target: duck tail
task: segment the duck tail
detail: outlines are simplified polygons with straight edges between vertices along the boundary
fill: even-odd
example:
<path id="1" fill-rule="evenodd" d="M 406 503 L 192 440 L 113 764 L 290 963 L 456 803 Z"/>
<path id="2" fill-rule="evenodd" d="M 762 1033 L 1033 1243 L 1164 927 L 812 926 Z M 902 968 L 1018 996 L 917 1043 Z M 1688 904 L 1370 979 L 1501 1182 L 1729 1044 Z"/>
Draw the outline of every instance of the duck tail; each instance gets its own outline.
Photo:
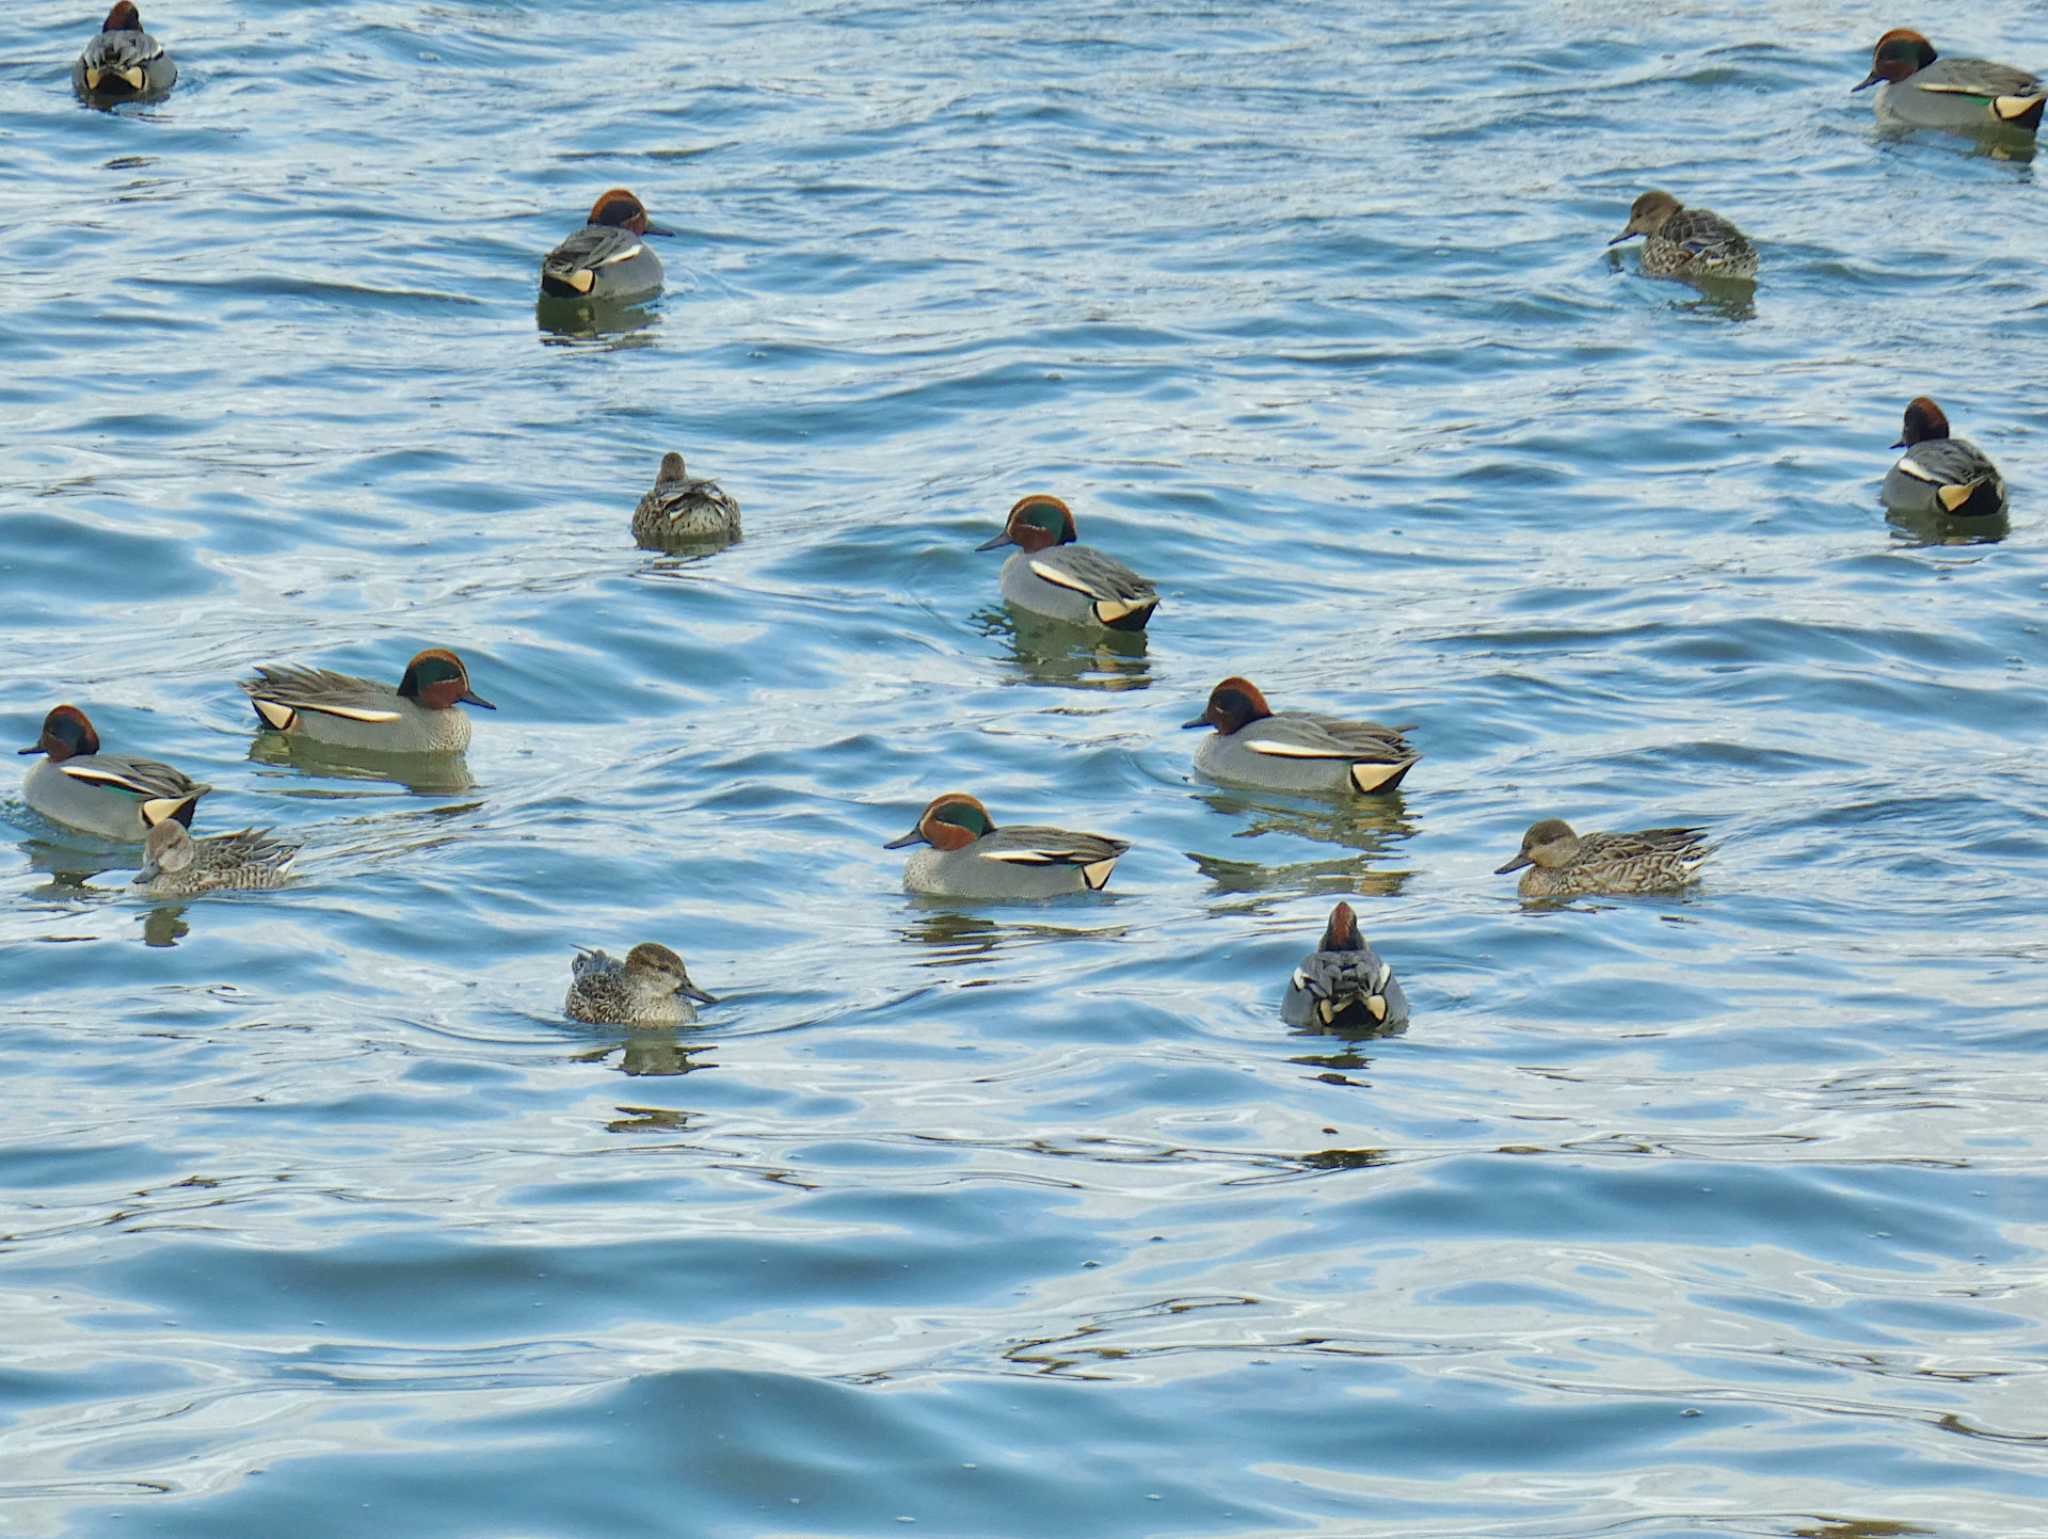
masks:
<path id="1" fill-rule="evenodd" d="M 1988 516 L 1999 511 L 2001 501 L 1997 489 L 1990 480 L 1981 478 L 1967 483 L 1942 486 L 1936 489 L 1936 498 L 1947 513 L 1958 516 Z"/>
<path id="2" fill-rule="evenodd" d="M 2035 96 L 2002 96 L 1994 98 L 1991 105 L 1994 117 L 2004 124 L 2036 131 L 2043 121 L 2044 106 L 2048 106 L 2048 95 Z"/>

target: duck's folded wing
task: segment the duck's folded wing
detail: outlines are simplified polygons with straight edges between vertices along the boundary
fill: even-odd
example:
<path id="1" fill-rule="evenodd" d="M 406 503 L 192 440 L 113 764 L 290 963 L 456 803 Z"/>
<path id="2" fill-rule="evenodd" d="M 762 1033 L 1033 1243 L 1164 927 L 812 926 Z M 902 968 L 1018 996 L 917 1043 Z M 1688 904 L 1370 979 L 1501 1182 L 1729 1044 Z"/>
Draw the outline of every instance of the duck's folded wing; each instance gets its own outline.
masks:
<path id="1" fill-rule="evenodd" d="M 646 501 L 660 516 L 671 518 L 705 503 L 737 512 L 737 503 L 713 480 L 692 480 L 659 483 L 648 495 Z"/>
<path id="2" fill-rule="evenodd" d="M 1052 546 L 1031 556 L 1030 565 L 1034 573 L 1046 581 L 1074 590 L 1093 600 L 1127 603 L 1157 600 L 1154 586 L 1117 560 L 1085 546 Z"/>
<path id="3" fill-rule="evenodd" d="M 1933 484 L 1960 485 L 1983 479 L 1996 473 L 1992 463 L 1973 445 L 1961 440 L 1928 440 L 1912 447 L 1897 464 L 1905 474 Z"/>
<path id="4" fill-rule="evenodd" d="M 1580 859 L 1621 860 L 1654 855 L 1705 855 L 1704 830 L 1697 827 L 1668 827 L 1629 832 L 1587 834 L 1580 842 Z"/>
<path id="5" fill-rule="evenodd" d="M 1392 977 L 1392 968 L 1368 948 L 1362 951 L 1318 952 L 1305 959 L 1294 975 L 1295 987 L 1311 996 L 1319 1004 L 1318 1014 L 1326 1025 L 1330 1018 L 1357 1000 L 1377 1020 L 1384 1020 L 1388 1010 L 1384 994 Z"/>
<path id="6" fill-rule="evenodd" d="M 258 665 L 259 679 L 243 681 L 241 686 L 251 698 L 265 723 L 282 731 L 290 725 L 294 713 L 306 711 L 369 724 L 391 723 L 401 718 L 395 693 L 371 680 L 324 670 L 285 665 Z"/>
<path id="7" fill-rule="evenodd" d="M 588 292 L 598 269 L 629 260 L 642 250 L 642 237 L 629 230 L 610 226 L 587 225 L 550 252 L 543 260 L 543 272 L 582 292 Z"/>
<path id="8" fill-rule="evenodd" d="M 1719 251 L 1732 252 L 1749 250 L 1748 239 L 1731 223 L 1710 211 L 1700 210 L 1686 210 L 1671 220 L 1665 231 L 1667 237 L 1695 254 Z"/>
<path id="9" fill-rule="evenodd" d="M 194 782 L 182 772 L 162 762 L 122 755 L 99 754 L 84 758 L 59 762 L 58 768 L 68 777 L 82 784 L 127 792 L 152 800 L 163 798 L 190 799 L 212 788 Z"/>
<path id="10" fill-rule="evenodd" d="M 120 76 L 134 89 L 142 90 L 146 68 L 162 56 L 164 51 L 150 34 L 131 31 L 102 32 L 94 36 L 81 54 L 81 63 L 86 73 L 89 86 L 97 87 L 100 77 L 110 74 Z"/>
<path id="11" fill-rule="evenodd" d="M 1990 61 L 1970 59 L 1942 60 L 1913 77 L 1912 84 L 1922 90 L 1936 93 L 1979 97 L 1989 100 L 2001 97 L 2039 98 L 2047 89 L 2041 79 L 2024 70 Z"/>
<path id="12" fill-rule="evenodd" d="M 1345 720 L 1308 713 L 1290 713 L 1256 720 L 1241 730 L 1237 739 L 1250 751 L 1280 758 L 1320 759 L 1378 763 L 1397 763 L 1417 757 L 1399 729 L 1371 722 Z"/>
<path id="13" fill-rule="evenodd" d="M 1128 841 L 1048 827 L 1008 826 L 997 830 L 975 842 L 974 853 L 987 858 L 1020 865 L 1085 866 L 1119 857 L 1129 849 Z"/>

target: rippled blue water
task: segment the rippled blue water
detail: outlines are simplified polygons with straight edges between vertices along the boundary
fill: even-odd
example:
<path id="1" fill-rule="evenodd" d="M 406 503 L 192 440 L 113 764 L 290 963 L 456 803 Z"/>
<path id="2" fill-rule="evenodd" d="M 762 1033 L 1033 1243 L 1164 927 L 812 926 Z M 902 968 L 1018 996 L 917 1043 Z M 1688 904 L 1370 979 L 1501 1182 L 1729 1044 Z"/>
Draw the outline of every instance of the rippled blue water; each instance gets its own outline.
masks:
<path id="1" fill-rule="evenodd" d="M 0 1530 L 29 1535 L 702 1534 L 1688 1536 L 2048 1533 L 2048 1074 L 2042 505 L 2048 213 L 2034 159 L 1878 131 L 1855 84 L 1879 26 L 1910 20 L 1947 48 L 2048 67 L 2048 15 L 2034 8 L 1472 3 L 1395 13 L 1316 0 L 1228 8 L 163 0 L 143 13 L 185 72 L 165 104 L 100 114 L 69 99 L 65 72 L 97 17 L 31 0 L 1 14 L 0 590 L 6 719 L 22 743 L 58 698 L 86 705 L 110 746 L 158 754 L 216 784 L 202 827 L 274 824 L 308 845 L 292 889 L 153 906 L 123 892 L 133 860 L 61 839 L 8 792 L 1 857 Z M 234 681 L 253 661 L 290 658 L 390 677 L 424 644 L 455 646 L 490 699 L 462 780 L 372 780 L 265 757 Z M 1230 671 L 1286 702 L 1410 722 L 1427 756 L 1399 798 L 1357 812 L 1201 785 L 1178 725 Z M 1135 841 L 1102 900 L 964 909 L 906 899 L 886 839 L 956 786 L 1011 820 L 1057 820 Z M 984 539 L 1025 490 L 1052 490 L 1165 595 L 1144 646 L 1049 646 L 1002 615 Z M 1599 827 L 1704 821 L 1722 846 L 1696 894 L 1525 911 L 1494 868 L 1539 814 Z M 667 298 L 625 333 L 564 336 L 536 324 L 535 262 L 615 182 L 673 225 Z M 2003 465 L 2015 502 L 2004 542 L 1945 545 L 1887 525 L 1876 496 L 1904 400 L 1924 390 Z M 693 1032 L 618 1040 L 558 1016 L 572 945 L 669 941 L 723 1002 Z M 1290 1034 L 1278 992 L 1344 894 L 1415 1002 L 1406 1035 L 1362 1042 Z M 1645 280 L 1603 245 L 1649 185 L 1736 217 L 1765 252 L 1754 302 Z M 632 550 L 626 517 L 668 447 L 740 497 L 747 538 L 699 561 Z"/>

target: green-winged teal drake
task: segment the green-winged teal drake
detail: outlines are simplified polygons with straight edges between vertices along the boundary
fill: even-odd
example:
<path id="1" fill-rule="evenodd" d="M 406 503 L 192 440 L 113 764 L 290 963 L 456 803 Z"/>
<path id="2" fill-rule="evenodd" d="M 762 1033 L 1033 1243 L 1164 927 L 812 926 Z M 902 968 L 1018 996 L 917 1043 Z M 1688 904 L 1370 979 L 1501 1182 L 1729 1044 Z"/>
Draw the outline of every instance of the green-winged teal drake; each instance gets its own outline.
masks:
<path id="1" fill-rule="evenodd" d="M 1406 997 L 1389 964 L 1379 957 L 1361 935 L 1352 906 L 1340 900 L 1331 911 L 1320 944 L 1293 972 L 1283 1006 L 1283 1019 L 1295 1026 L 1376 1029 L 1405 1024 L 1409 1012 Z"/>
<path id="2" fill-rule="evenodd" d="M 570 1018 L 591 1024 L 662 1029 L 691 1023 L 697 1018 L 690 1000 L 716 1004 L 716 998 L 692 983 L 680 955 L 657 942 L 634 945 L 622 963 L 602 950 L 580 948 L 572 963 L 572 981 L 562 1009 Z"/>
<path id="3" fill-rule="evenodd" d="M 1214 727 L 1215 735 L 1204 740 L 1195 755 L 1195 769 L 1215 780 L 1274 790 L 1370 794 L 1394 790 L 1420 758 L 1403 735 L 1407 729 L 1304 712 L 1275 713 L 1255 685 L 1240 677 L 1227 678 L 1213 688 L 1202 715 L 1182 725 L 1189 730 Z"/>
<path id="4" fill-rule="evenodd" d="M 982 552 L 1013 544 L 1017 548 L 1000 569 L 1002 597 L 1018 608 L 1041 616 L 1082 625 L 1098 625 L 1123 632 L 1144 630 L 1159 600 L 1152 584 L 1115 559 L 1089 546 L 1078 544 L 1073 514 L 1062 500 L 1042 493 L 1023 497 L 1009 510 L 1003 531 L 976 548 Z"/>
<path id="5" fill-rule="evenodd" d="M 926 895 L 990 899 L 1039 899 L 1104 889 L 1116 863 L 1129 847 L 1128 841 L 1042 826 L 997 827 L 983 805 L 972 796 L 952 792 L 930 801 L 911 832 L 883 846 L 892 850 L 921 843 L 930 847 L 914 852 L 905 863 L 904 884 L 909 891 Z"/>
<path id="6" fill-rule="evenodd" d="M 1986 455 L 1968 440 L 1951 437 L 1949 424 L 1940 407 L 1930 397 L 1917 397 L 1905 407 L 1902 436 L 1892 447 L 1908 450 L 1888 471 L 1883 486 L 1883 501 L 1893 512 L 1907 515 L 1973 517 L 1998 515 L 2006 509 L 2006 491 L 2001 475 Z"/>
<path id="7" fill-rule="evenodd" d="M 47 819 L 113 840 L 142 841 L 151 828 L 170 819 L 190 825 L 196 802 L 213 788 L 160 761 L 102 752 L 95 729 L 80 708 L 64 703 L 47 712 L 36 744 L 19 750 L 22 755 L 41 754 L 46 757 L 25 776 L 24 797 L 29 806 Z"/>
<path id="8" fill-rule="evenodd" d="M 1613 246 L 1638 236 L 1645 237 L 1639 267 L 1646 276 L 1696 279 L 1753 280 L 1758 272 L 1758 255 L 1749 240 L 1729 221 L 1707 209 L 1686 208 L 1667 192 L 1653 190 L 1642 194 L 1632 205 L 1627 226 L 1607 244 Z"/>
<path id="9" fill-rule="evenodd" d="M 196 840 L 182 824 L 170 819 L 151 828 L 145 841 L 145 861 L 133 883 L 153 897 L 187 897 L 210 891 L 271 889 L 283 886 L 299 847 L 272 838 L 268 830 L 248 829 Z"/>
<path id="10" fill-rule="evenodd" d="M 1629 832 L 1595 832 L 1578 836 L 1564 820 L 1546 819 L 1533 824 L 1524 835 L 1518 854 L 1496 870 L 1496 875 L 1524 870 L 1517 889 L 1523 898 L 1556 898 L 1598 893 L 1624 895 L 1677 889 L 1696 879 L 1698 864 L 1709 854 L 1701 828 L 1671 827 Z"/>
<path id="11" fill-rule="evenodd" d="M 1852 91 L 1880 85 L 1872 106 L 1878 119 L 1911 126 L 1973 131 L 2008 129 L 2034 133 L 2041 125 L 2048 88 L 2039 77 L 2022 69 L 1979 59 L 1942 58 L 1921 33 L 1900 27 L 1884 33 L 1874 48 L 1871 71 Z"/>
<path id="12" fill-rule="evenodd" d="M 176 64 L 159 42 L 143 29 L 136 4 L 129 0 L 119 0 L 108 13 L 101 31 L 90 41 L 73 67 L 73 84 L 78 93 L 95 103 L 155 98 L 169 91 L 178 77 Z"/>
<path id="13" fill-rule="evenodd" d="M 660 292 L 664 276 L 661 262 L 644 240 L 649 235 L 671 236 L 675 231 L 652 223 L 639 199 L 623 188 L 613 188 L 598 197 L 584 227 L 567 238 L 542 260 L 540 290 L 545 297 L 610 301 L 628 301 L 649 298 Z"/>
<path id="14" fill-rule="evenodd" d="M 496 708 L 473 692 L 464 665 L 453 652 L 439 648 L 422 651 L 411 660 L 396 688 L 364 678 L 291 665 L 257 665 L 258 678 L 240 683 L 265 728 L 312 742 L 355 751 L 395 754 L 459 753 L 471 740 L 471 722 L 456 704 Z"/>
<path id="15" fill-rule="evenodd" d="M 738 502 L 713 481 L 688 477 L 682 454 L 672 451 L 662 457 L 654 486 L 640 499 L 632 518 L 632 534 L 639 547 L 663 550 L 677 544 L 701 541 L 737 539 L 740 534 L 740 510 Z"/>

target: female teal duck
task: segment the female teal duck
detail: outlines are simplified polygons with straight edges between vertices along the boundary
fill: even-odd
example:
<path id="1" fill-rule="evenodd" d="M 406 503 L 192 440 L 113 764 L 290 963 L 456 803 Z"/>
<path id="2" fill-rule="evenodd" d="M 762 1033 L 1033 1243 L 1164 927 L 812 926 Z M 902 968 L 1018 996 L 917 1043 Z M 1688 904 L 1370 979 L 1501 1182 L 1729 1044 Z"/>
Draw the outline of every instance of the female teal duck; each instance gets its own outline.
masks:
<path id="1" fill-rule="evenodd" d="M 133 883 L 152 897 L 180 898 L 223 889 L 261 890 L 282 887 L 300 847 L 279 842 L 265 830 L 246 829 L 195 841 L 183 825 L 173 820 L 153 826 L 145 841 L 145 861 Z"/>
<path id="2" fill-rule="evenodd" d="M 1402 734 L 1406 729 L 1303 712 L 1274 713 L 1257 687 L 1241 677 L 1229 677 L 1214 687 L 1202 714 L 1182 725 L 1189 730 L 1215 727 L 1215 735 L 1203 741 L 1195 756 L 1195 768 L 1212 779 L 1271 790 L 1373 794 L 1396 789 L 1420 758 Z"/>
<path id="3" fill-rule="evenodd" d="M 291 665 L 257 665 L 258 678 L 240 683 L 264 727 L 307 741 L 357 751 L 398 754 L 444 754 L 465 751 L 472 734 L 468 717 L 452 708 L 460 704 L 496 709 L 472 691 L 464 665 L 452 651 L 430 648 L 414 656 L 396 688 L 364 678 Z"/>
<path id="4" fill-rule="evenodd" d="M 23 755 L 46 755 L 25 777 L 24 798 L 33 810 L 53 821 L 113 840 L 143 840 L 151 828 L 168 820 L 190 825 L 197 800 L 213 789 L 158 761 L 102 752 L 97 734 L 83 711 L 65 703 L 52 709 L 45 717 L 37 743 L 18 751 Z"/>
<path id="5" fill-rule="evenodd" d="M 570 1018 L 591 1024 L 660 1029 L 688 1024 L 696 1019 L 690 1000 L 716 1004 L 716 998 L 692 983 L 680 955 L 658 943 L 641 943 L 632 948 L 622 963 L 601 950 L 580 948 L 572 963 L 572 982 L 562 1008 Z"/>
<path id="6" fill-rule="evenodd" d="M 1389 1028 L 1406 1023 L 1409 1011 L 1405 994 L 1390 968 L 1361 937 L 1351 905 L 1340 901 L 1332 910 L 1319 946 L 1294 970 L 1283 1004 L 1283 1018 L 1291 1025 L 1315 1028 Z"/>
<path id="7" fill-rule="evenodd" d="M 1526 868 L 1517 888 L 1523 898 L 1557 898 L 1599 893 L 1621 895 L 1676 889 L 1696 880 L 1698 864 L 1709 854 L 1699 827 L 1666 827 L 1633 832 L 1596 832 L 1579 836 L 1561 819 L 1546 819 L 1533 824 L 1526 832 L 1517 856 L 1495 870 L 1497 875 Z"/>
<path id="8" fill-rule="evenodd" d="M 80 95 L 95 103 L 157 98 L 170 90 L 178 76 L 177 67 L 162 45 L 143 29 L 136 5 L 130 0 L 119 0 L 108 14 L 100 32 L 88 44 L 73 68 L 73 85 Z"/>
<path id="9" fill-rule="evenodd" d="M 2048 89 L 2039 77 L 2015 67 L 1976 59 L 1941 58 L 1923 34 L 1901 27 L 1887 32 L 1876 43 L 1871 71 L 1853 92 L 1880 85 L 1872 107 L 1879 119 L 1912 126 L 1971 131 L 2011 129 L 2032 133 L 2040 128 Z"/>
<path id="10" fill-rule="evenodd" d="M 637 545 L 651 549 L 666 549 L 677 544 L 701 541 L 737 539 L 740 533 L 740 509 L 738 503 L 713 481 L 689 478 L 682 454 L 669 451 L 660 462 L 654 487 L 639 500 L 630 525 Z"/>
<path id="11" fill-rule="evenodd" d="M 1988 517 L 2005 512 L 2006 489 L 1997 467 L 1970 441 L 1950 436 L 1950 426 L 1940 407 L 1930 397 L 1917 397 L 1905 408 L 1902 437 L 1892 447 L 1908 450 L 1889 470 L 1883 485 L 1883 500 L 1894 513 L 1923 516 Z"/>
<path id="12" fill-rule="evenodd" d="M 648 298 L 660 292 L 664 276 L 661 262 L 643 238 L 650 235 L 671 236 L 676 232 L 650 222 L 644 205 L 630 192 L 618 187 L 604 192 L 593 206 L 584 227 L 566 239 L 542 260 L 540 283 L 542 296 L 607 301 L 629 301 Z"/>
<path id="13" fill-rule="evenodd" d="M 1707 209 L 1688 209 L 1666 192 L 1653 190 L 1642 194 L 1632 205 L 1627 227 L 1607 244 L 1616 245 L 1640 235 L 1645 240 L 1639 267 L 1645 276 L 1697 279 L 1754 280 L 1758 271 L 1758 255 L 1746 236 L 1729 221 Z"/>
<path id="14" fill-rule="evenodd" d="M 1020 499 L 1010 510 L 1002 532 L 976 548 L 982 552 L 1013 544 L 1019 549 L 1002 566 L 1000 581 L 1003 598 L 1020 609 L 1057 620 L 1124 631 L 1144 630 L 1159 600 L 1153 585 L 1113 558 L 1089 546 L 1078 544 L 1073 515 L 1066 504 L 1054 496 L 1035 494 Z"/>
<path id="15" fill-rule="evenodd" d="M 1104 889 L 1118 859 L 1129 849 L 1128 841 L 1040 826 L 997 827 L 983 805 L 971 795 L 951 793 L 936 798 L 925 807 L 911 832 L 883 846 L 891 850 L 921 843 L 930 847 L 916 852 L 906 862 L 904 884 L 909 891 L 926 895 L 989 899 L 1039 899 Z"/>

